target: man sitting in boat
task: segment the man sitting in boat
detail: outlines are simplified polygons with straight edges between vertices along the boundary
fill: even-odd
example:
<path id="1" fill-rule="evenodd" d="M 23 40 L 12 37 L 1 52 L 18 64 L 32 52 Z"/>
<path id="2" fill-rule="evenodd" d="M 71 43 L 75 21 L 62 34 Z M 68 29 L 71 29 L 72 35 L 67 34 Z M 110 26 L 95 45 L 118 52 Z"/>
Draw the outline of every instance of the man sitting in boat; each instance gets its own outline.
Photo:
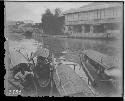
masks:
<path id="1" fill-rule="evenodd" d="M 29 67 L 27 63 L 28 63 L 30 62 L 26 60 L 31 56 L 32 51 L 33 52 L 36 52 L 38 47 L 41 45 L 42 47 L 41 43 L 37 42 L 36 40 L 32 39 L 32 32 L 28 31 L 27 31 L 24 33 L 25 39 L 21 39 L 19 40 L 15 39 L 14 41 L 9 40 L 9 52 L 10 56 L 11 64 L 12 65 L 10 69 L 12 72 L 14 79 L 18 79 L 22 78 L 23 81 L 25 77 L 29 74 L 34 74 L 30 72 Z M 19 50 L 20 50 L 20 53 L 16 51 Z"/>
<path id="2" fill-rule="evenodd" d="M 35 53 L 34 52 L 30 58 L 30 59 L 34 59 L 32 58 L 37 57 L 37 62 L 35 67 L 35 71 L 37 75 L 37 77 L 39 80 L 39 82 L 40 80 L 42 84 L 43 80 L 45 82 L 46 80 L 47 82 L 50 76 L 50 66 L 51 66 L 49 61 L 48 63 L 48 58 L 50 54 L 49 55 L 49 50 L 46 48 L 44 48 L 38 47 L 37 51 Z"/>

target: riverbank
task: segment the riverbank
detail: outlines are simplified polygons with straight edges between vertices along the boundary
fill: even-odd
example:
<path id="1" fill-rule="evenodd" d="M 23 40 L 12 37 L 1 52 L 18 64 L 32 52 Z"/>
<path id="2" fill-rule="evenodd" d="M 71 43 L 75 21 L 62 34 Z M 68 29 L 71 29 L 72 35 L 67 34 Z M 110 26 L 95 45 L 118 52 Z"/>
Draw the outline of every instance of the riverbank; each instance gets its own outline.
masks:
<path id="1" fill-rule="evenodd" d="M 41 37 L 57 38 L 62 38 L 77 39 L 86 39 L 101 40 L 115 40 L 119 39 L 119 37 L 115 38 L 117 37 L 108 37 L 105 35 L 102 36 L 102 33 L 98 33 L 101 35 L 98 35 L 90 33 L 90 35 L 86 34 L 88 35 L 84 34 L 79 34 L 65 35 L 49 35 L 41 33 L 33 33 L 33 38 L 37 40 L 37 39 L 41 39 Z M 24 33 L 19 34 L 21 33 L 10 33 L 7 37 L 11 40 L 20 39 L 24 38 L 24 36 L 22 34 Z"/>
<path id="2" fill-rule="evenodd" d="M 70 35 L 47 35 L 43 34 L 45 35 L 42 34 L 41 35 L 37 35 L 34 37 L 44 37 L 57 38 L 65 38 L 78 39 L 90 39 L 103 40 L 117 40 L 117 38 L 113 37 L 92 37 L 88 36 L 90 37 L 84 36 L 78 36 L 72 35 L 74 36 Z"/>

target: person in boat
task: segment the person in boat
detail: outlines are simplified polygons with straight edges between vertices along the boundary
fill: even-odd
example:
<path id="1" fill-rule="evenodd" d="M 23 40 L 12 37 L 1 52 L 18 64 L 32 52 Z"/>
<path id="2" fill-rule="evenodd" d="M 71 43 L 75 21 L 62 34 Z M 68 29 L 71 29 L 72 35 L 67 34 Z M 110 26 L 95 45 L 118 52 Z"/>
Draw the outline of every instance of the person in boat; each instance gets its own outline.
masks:
<path id="1" fill-rule="evenodd" d="M 32 58 L 37 57 L 37 62 L 35 67 L 35 71 L 37 75 L 38 78 L 44 81 L 49 79 L 50 73 L 50 67 L 51 69 L 50 65 L 51 67 L 49 60 L 50 54 L 48 53 L 50 53 L 48 49 L 46 48 L 38 47 L 37 51 L 35 53 L 34 52 L 30 58 L 30 59 L 34 59 Z"/>
<path id="2" fill-rule="evenodd" d="M 21 80 L 20 79 L 24 82 L 27 75 L 32 74 L 33 74 L 30 69 L 31 68 L 29 68 L 31 64 L 30 64 L 28 60 L 27 62 L 27 58 L 26 60 L 27 57 L 28 59 L 34 51 L 34 54 L 37 50 L 39 46 L 42 46 L 42 44 L 33 39 L 32 38 L 32 32 L 28 31 L 27 31 L 23 34 L 25 37 L 26 38 L 19 40 L 16 39 L 16 41 L 9 41 L 9 53 L 11 62 L 11 66 L 10 70 L 12 74 L 13 77 L 12 78 L 17 81 Z M 22 53 L 17 52 L 17 50 L 18 50 L 21 49 L 20 52 Z M 26 58 L 25 57 L 23 56 L 27 56 Z M 36 58 L 35 61 L 36 63 Z"/>

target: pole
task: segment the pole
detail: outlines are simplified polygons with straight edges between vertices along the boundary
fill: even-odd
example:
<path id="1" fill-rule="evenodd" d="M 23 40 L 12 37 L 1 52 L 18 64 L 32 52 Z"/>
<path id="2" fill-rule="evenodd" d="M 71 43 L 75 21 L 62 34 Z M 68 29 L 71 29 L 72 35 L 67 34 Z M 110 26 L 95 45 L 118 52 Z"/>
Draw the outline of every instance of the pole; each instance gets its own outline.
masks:
<path id="1" fill-rule="evenodd" d="M 54 55 L 52 53 L 52 66 L 50 68 L 50 74 L 51 78 L 50 76 L 51 80 L 50 78 L 51 82 L 50 80 L 51 85 L 50 96 L 51 98 L 53 91 L 53 84 L 54 80 L 53 82 L 53 76 L 54 64 Z"/>

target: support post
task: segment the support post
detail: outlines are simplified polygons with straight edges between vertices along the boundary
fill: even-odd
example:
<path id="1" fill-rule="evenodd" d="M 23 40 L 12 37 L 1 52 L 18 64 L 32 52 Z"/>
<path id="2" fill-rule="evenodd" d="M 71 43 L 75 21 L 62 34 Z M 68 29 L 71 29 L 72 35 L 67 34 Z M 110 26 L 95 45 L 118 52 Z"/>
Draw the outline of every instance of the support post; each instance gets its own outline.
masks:
<path id="1" fill-rule="evenodd" d="M 93 33 L 94 29 L 93 25 L 91 25 L 90 28 L 90 33 Z"/>
<path id="2" fill-rule="evenodd" d="M 68 31 L 68 26 L 65 26 L 65 28 L 64 32 L 67 33 Z"/>
<path id="3" fill-rule="evenodd" d="M 83 34 L 85 32 L 85 28 L 84 25 L 81 25 L 82 31 Z"/>

